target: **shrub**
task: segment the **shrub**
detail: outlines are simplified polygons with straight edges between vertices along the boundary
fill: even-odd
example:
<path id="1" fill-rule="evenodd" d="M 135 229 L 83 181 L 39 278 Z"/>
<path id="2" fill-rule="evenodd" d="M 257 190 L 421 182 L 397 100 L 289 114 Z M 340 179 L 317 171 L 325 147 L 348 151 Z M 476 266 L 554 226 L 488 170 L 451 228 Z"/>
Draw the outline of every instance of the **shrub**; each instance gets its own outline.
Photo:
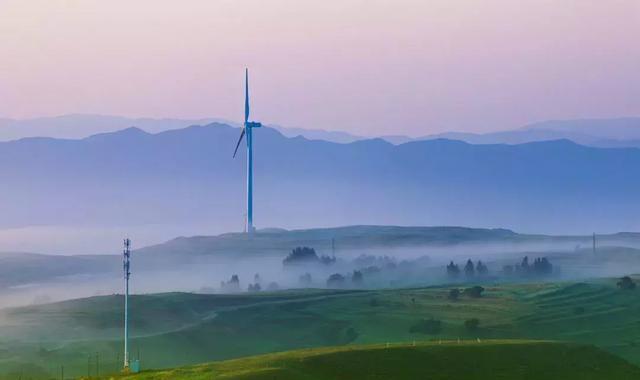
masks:
<path id="1" fill-rule="evenodd" d="M 483 287 L 479 286 L 475 286 L 464 289 L 464 293 L 465 295 L 472 298 L 480 298 L 485 289 Z"/>
<path id="2" fill-rule="evenodd" d="M 464 323 L 465 328 L 469 331 L 475 331 L 479 328 L 480 322 L 481 321 L 477 318 L 473 318 L 466 320 Z"/>
<path id="3" fill-rule="evenodd" d="M 345 279 L 346 280 L 344 276 L 338 273 L 337 273 L 330 275 L 327 281 L 327 287 L 332 288 L 339 287 L 343 287 L 345 283 Z"/>
<path id="4" fill-rule="evenodd" d="M 553 270 L 553 266 L 548 260 L 545 256 L 541 258 L 537 258 L 534 260 L 533 269 L 534 273 L 542 275 L 547 275 L 552 274 Z"/>
<path id="5" fill-rule="evenodd" d="M 450 290 L 447 298 L 453 301 L 457 301 L 459 298 L 460 294 L 460 290 L 456 288 Z"/>
<path id="6" fill-rule="evenodd" d="M 623 276 L 620 280 L 617 284 L 617 285 L 620 289 L 627 290 L 631 290 L 635 289 L 636 285 L 634 281 L 628 276 Z"/>
<path id="7" fill-rule="evenodd" d="M 221 287 L 223 291 L 232 292 L 236 292 L 240 291 L 240 285 L 239 276 L 234 274 L 228 282 L 221 281 Z"/>
<path id="8" fill-rule="evenodd" d="M 424 319 L 418 322 L 411 327 L 409 331 L 411 333 L 419 333 L 433 335 L 439 334 L 442 330 L 442 321 L 431 318 L 429 319 Z"/>
<path id="9" fill-rule="evenodd" d="M 363 281 L 363 275 L 361 271 L 355 270 L 353 273 L 352 277 L 351 279 L 353 284 L 357 286 L 362 285 Z"/>
<path id="10" fill-rule="evenodd" d="M 330 265 L 335 263 L 337 258 L 324 255 L 322 255 L 319 259 L 320 263 L 324 264 L 325 265 Z"/>

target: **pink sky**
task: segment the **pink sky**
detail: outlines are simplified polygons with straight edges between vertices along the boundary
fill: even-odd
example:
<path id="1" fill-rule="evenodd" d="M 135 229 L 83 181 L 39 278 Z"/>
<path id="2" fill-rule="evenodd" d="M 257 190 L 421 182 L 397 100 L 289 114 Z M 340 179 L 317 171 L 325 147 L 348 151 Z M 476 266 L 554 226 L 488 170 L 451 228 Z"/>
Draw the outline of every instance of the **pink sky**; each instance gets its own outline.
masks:
<path id="1" fill-rule="evenodd" d="M 0 0 L 0 116 L 18 118 L 78 113 L 94 113 L 133 116 L 197 118 L 210 116 L 241 120 L 243 67 L 248 66 L 252 74 L 253 116 L 264 122 L 288 126 L 340 130 L 361 134 L 398 134 L 421 135 L 447 130 L 482 131 L 505 129 L 544 119 L 631 116 L 640 115 L 640 1 L 634 0 L 335 0 L 204 0 L 200 1 L 124 0 L 95 1 L 87 0 Z"/>

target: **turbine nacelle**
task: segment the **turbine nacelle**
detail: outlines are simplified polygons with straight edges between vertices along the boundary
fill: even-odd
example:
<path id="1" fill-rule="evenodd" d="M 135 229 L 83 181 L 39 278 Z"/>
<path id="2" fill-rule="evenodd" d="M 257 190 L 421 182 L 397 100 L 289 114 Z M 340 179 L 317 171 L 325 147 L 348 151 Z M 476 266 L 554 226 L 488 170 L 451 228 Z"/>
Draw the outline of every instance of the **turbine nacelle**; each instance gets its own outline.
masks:
<path id="1" fill-rule="evenodd" d="M 249 122 L 245 122 L 245 124 L 243 128 L 242 129 L 241 134 L 234 151 L 233 157 L 235 158 L 236 155 L 239 147 L 246 133 L 246 129 L 249 128 L 249 129 L 258 128 L 262 127 L 262 124 L 259 122 L 253 122 L 247 121 Z"/>

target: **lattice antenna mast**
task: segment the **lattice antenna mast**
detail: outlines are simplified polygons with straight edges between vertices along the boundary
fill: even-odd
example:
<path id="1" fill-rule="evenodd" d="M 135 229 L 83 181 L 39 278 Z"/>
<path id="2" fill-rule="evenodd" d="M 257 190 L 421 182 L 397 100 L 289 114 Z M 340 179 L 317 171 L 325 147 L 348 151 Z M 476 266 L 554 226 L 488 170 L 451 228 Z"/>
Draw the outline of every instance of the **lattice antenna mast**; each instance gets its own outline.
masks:
<path id="1" fill-rule="evenodd" d="M 130 247 L 131 243 L 130 239 L 126 238 L 124 240 L 123 260 L 124 282 L 125 290 L 124 313 L 124 368 L 128 369 L 130 364 L 129 355 L 129 347 L 128 342 L 129 338 L 128 319 L 128 302 L 129 290 L 130 268 Z"/>

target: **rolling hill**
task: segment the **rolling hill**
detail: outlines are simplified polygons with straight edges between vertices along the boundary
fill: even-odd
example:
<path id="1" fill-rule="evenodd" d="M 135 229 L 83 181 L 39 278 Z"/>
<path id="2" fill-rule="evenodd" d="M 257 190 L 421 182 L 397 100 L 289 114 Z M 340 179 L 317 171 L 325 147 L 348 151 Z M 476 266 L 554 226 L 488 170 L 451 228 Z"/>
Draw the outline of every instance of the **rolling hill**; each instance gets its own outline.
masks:
<path id="1" fill-rule="evenodd" d="M 335 379 L 366 380 L 379 379 L 412 380 L 418 379 L 453 380 L 457 379 L 474 380 L 498 379 L 557 380 L 581 379 L 596 380 L 614 379 L 619 380 L 634 379 L 640 376 L 640 369 L 614 356 L 593 347 L 551 342 L 521 341 L 488 341 L 478 342 L 412 343 L 385 345 L 352 346 L 294 351 L 239 359 L 170 370 L 144 372 L 137 375 L 125 375 L 116 378 L 135 380 L 170 380 L 238 379 L 249 380 L 269 379 L 290 380 L 330 380 Z"/>
<path id="2" fill-rule="evenodd" d="M 584 282 L 510 284 L 482 284 L 487 289 L 481 298 L 462 297 L 456 301 L 448 298 L 449 290 L 466 284 L 447 285 L 427 288 L 376 290 L 304 290 L 253 294 L 221 295 L 174 293 L 133 296 L 132 301 L 132 353 L 140 357 L 144 368 L 168 368 L 296 349 L 395 342 L 457 340 L 477 342 L 498 339 L 560 340 L 582 344 L 592 344 L 635 364 L 639 363 L 640 346 L 637 339 L 640 292 L 616 289 L 615 279 Z M 87 374 L 87 356 L 99 353 L 101 360 L 101 373 L 116 373 L 121 363 L 122 296 L 102 296 L 41 305 L 2 310 L 0 328 L 0 369 L 6 374 L 28 365 L 41 372 L 64 365 L 68 373 L 77 376 Z M 438 329 L 421 330 L 414 327 L 424 320 L 440 321 Z M 464 322 L 474 317 L 480 321 L 477 329 L 468 329 Z"/>
<path id="3" fill-rule="evenodd" d="M 332 254 L 332 244 L 339 257 L 346 259 L 359 254 L 384 254 L 405 249 L 420 249 L 433 254 L 433 250 L 460 247 L 473 247 L 477 251 L 484 247 L 489 256 L 495 251 L 507 250 L 518 257 L 519 253 L 538 249 L 542 250 L 573 251 L 576 246 L 591 246 L 592 236 L 586 235 L 566 236 L 521 234 L 510 230 L 457 227 L 350 226 L 343 227 L 293 230 L 275 229 L 259 230 L 250 240 L 244 233 L 229 233 L 213 236 L 178 237 L 163 243 L 134 250 L 134 262 L 137 271 L 154 272 L 189 270 L 185 265 L 199 263 L 206 266 L 203 260 L 215 258 L 241 260 L 267 257 L 281 260 L 294 248 L 300 246 L 311 246 L 321 254 Z M 10 287 L 57 280 L 69 276 L 120 275 L 122 258 L 118 255 L 53 255 L 22 253 L 0 253 L 0 289 Z M 633 248 L 640 248 L 640 233 L 617 233 L 597 236 L 602 255 L 599 259 L 599 266 L 614 258 L 621 258 L 617 253 L 633 255 Z M 443 259 L 435 255 L 433 259 Z M 208 266 L 216 265 L 209 261 Z"/>

